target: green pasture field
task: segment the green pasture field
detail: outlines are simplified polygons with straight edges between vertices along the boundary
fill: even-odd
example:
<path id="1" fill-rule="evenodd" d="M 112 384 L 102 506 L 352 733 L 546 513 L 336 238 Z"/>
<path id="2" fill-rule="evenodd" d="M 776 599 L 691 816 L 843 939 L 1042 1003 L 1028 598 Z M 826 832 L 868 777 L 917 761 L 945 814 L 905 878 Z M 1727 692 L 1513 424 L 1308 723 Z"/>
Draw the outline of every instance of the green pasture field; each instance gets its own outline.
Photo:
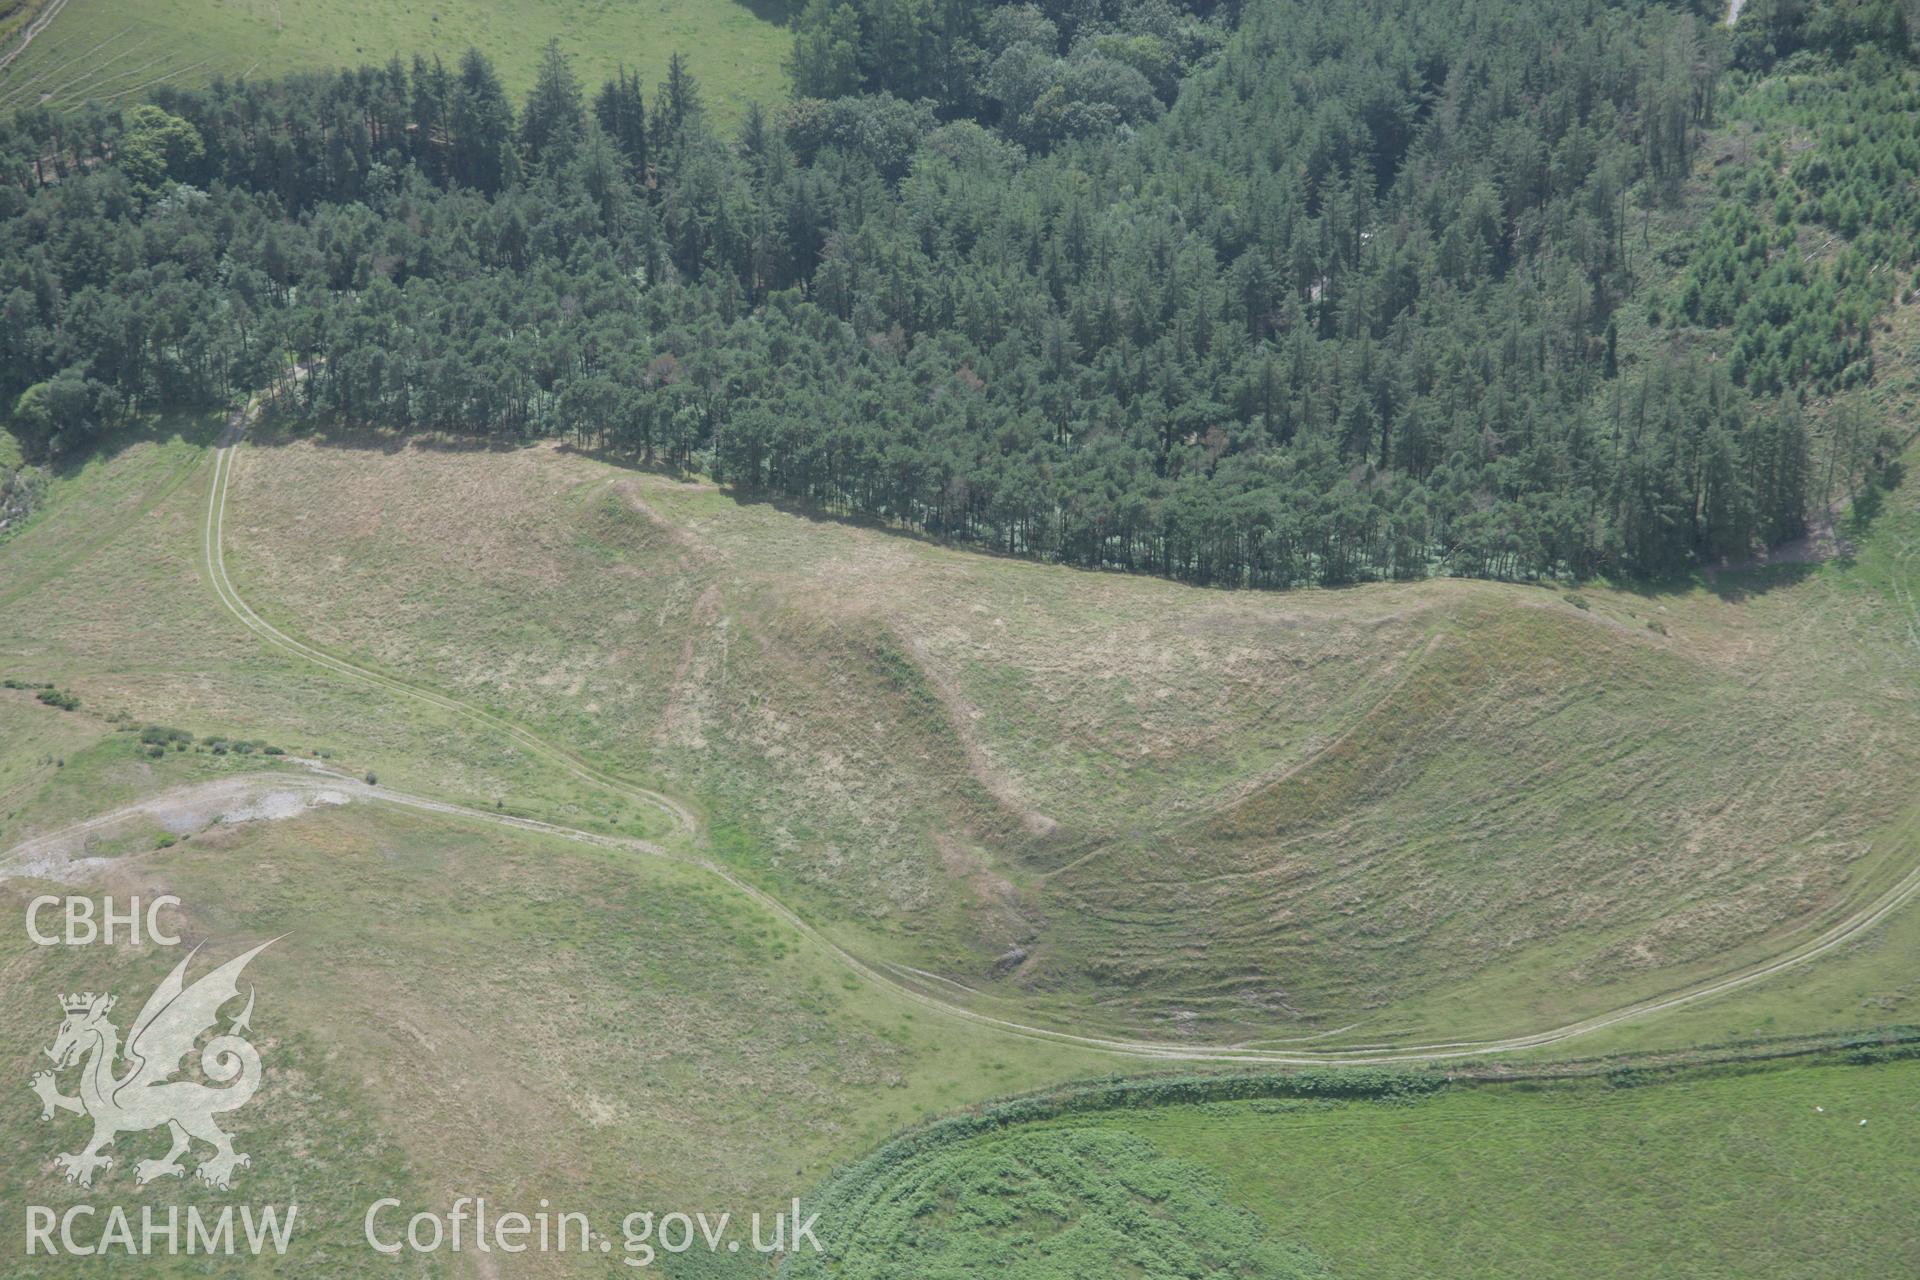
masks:
<path id="1" fill-rule="evenodd" d="M 0 73 L 0 111 L 41 103 L 60 109 L 87 101 L 134 102 L 154 84 L 201 85 L 213 77 L 271 76 L 296 71 L 386 63 L 393 56 L 438 55 L 451 66 L 469 46 L 488 54 L 516 99 L 531 85 L 539 55 L 549 38 L 557 38 L 589 90 L 621 66 L 638 71 L 650 85 L 663 77 L 671 53 L 683 53 L 717 116 L 736 120 L 751 100 L 771 106 L 784 98 L 789 33 L 776 3 L 754 5 L 737 0 L 536 0 L 529 4 L 488 0 L 138 0 L 48 0 L 59 12 Z M 16 31 L 0 54 L 18 43 Z"/>
<path id="2" fill-rule="evenodd" d="M 1910 1211 L 1920 1180 L 1912 1155 L 1920 1136 L 1920 1063 L 1909 1059 L 1866 1065 L 1830 1061 L 1563 1081 L 1443 1086 L 1432 1095 L 1363 1101 L 1300 1096 L 1117 1109 L 1014 1126 L 927 1149 L 889 1166 L 870 1198 L 849 1195 L 858 1208 L 826 1219 L 843 1258 L 794 1267 L 793 1275 L 958 1277 L 988 1273 L 1040 1280 L 1122 1274 L 1466 1280 L 1611 1276 L 1802 1280 L 1910 1274 L 1920 1262 Z"/>

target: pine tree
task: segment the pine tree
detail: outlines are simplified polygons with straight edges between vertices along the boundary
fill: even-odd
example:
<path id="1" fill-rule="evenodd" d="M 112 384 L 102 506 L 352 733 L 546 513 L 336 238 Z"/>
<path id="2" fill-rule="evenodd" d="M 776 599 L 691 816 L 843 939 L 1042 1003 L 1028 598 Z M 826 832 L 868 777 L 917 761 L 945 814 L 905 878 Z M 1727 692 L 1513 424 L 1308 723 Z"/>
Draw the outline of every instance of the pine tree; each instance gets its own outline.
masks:
<path id="1" fill-rule="evenodd" d="M 621 66 L 615 78 L 604 83 L 595 100 L 594 113 L 600 128 L 609 136 L 624 161 L 630 175 L 643 179 L 648 167 L 648 144 L 644 101 L 641 83 L 637 75 L 631 75 Z"/>
<path id="2" fill-rule="evenodd" d="M 861 35 L 859 14 L 844 0 L 810 0 L 794 22 L 794 41 L 787 67 L 797 96 L 833 99 L 857 92 L 861 86 Z"/>
<path id="3" fill-rule="evenodd" d="M 450 170 L 455 180 L 489 194 L 499 191 L 507 182 L 512 167 L 510 143 L 513 129 L 512 109 L 491 64 L 478 50 L 469 49 L 462 57 L 458 81 L 453 91 L 449 119 L 452 133 Z"/>
<path id="4" fill-rule="evenodd" d="M 563 168 L 575 153 L 580 143 L 583 126 L 582 90 L 555 38 L 549 41 L 544 50 L 534 84 L 521 119 L 520 140 L 529 165 L 546 164 L 555 171 Z"/>

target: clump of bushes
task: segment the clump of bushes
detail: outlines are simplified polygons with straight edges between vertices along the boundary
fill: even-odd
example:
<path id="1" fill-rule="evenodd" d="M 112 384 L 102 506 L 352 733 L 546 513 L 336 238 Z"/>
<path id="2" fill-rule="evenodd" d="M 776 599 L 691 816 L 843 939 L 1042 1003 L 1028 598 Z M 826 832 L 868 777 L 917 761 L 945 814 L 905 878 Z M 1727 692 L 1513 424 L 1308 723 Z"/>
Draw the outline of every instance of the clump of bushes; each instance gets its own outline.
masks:
<path id="1" fill-rule="evenodd" d="M 49 686 L 42 689 L 37 696 L 39 701 L 47 705 L 68 711 L 77 709 L 80 704 L 79 698 L 71 693 Z"/>
<path id="2" fill-rule="evenodd" d="M 205 745 L 213 754 L 220 755 L 231 753 L 243 755 L 258 753 L 269 755 L 285 755 L 284 749 L 258 739 L 232 740 L 217 735 L 205 739 Z"/>

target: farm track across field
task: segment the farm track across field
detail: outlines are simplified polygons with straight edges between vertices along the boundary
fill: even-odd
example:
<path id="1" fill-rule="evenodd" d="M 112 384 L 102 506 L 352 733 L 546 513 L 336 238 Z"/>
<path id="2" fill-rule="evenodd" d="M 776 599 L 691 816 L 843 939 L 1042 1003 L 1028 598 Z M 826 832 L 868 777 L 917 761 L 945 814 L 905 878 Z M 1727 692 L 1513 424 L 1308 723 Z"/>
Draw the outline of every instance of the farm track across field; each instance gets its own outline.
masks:
<path id="1" fill-rule="evenodd" d="M 70 0 L 48 0 L 24 30 L 20 40 L 10 49 L 0 56 L 0 69 L 7 67 L 26 50 L 36 37 L 43 32 Z"/>

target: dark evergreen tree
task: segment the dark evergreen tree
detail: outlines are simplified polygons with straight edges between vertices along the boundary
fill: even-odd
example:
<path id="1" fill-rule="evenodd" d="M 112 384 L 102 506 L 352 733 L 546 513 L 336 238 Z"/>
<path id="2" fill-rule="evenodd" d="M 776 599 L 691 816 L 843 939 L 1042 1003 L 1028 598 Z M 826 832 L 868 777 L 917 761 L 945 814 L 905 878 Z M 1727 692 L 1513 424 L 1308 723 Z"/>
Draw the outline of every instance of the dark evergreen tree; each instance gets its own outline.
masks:
<path id="1" fill-rule="evenodd" d="M 644 178 L 648 167 L 648 142 L 643 89 L 637 74 L 631 77 L 622 66 L 614 79 L 606 81 L 594 100 L 595 120 L 612 141 L 633 178 Z"/>
<path id="2" fill-rule="evenodd" d="M 449 170 L 455 181 L 490 195 L 505 186 L 516 169 L 511 154 L 513 123 L 511 106 L 488 60 L 476 50 L 470 49 L 462 57 L 460 71 L 452 93 L 448 119 L 451 132 Z"/>
<path id="3" fill-rule="evenodd" d="M 545 46 L 535 80 L 519 123 L 520 141 L 529 165 L 546 164 L 558 172 L 571 160 L 579 146 L 584 125 L 581 88 L 555 38 Z"/>

